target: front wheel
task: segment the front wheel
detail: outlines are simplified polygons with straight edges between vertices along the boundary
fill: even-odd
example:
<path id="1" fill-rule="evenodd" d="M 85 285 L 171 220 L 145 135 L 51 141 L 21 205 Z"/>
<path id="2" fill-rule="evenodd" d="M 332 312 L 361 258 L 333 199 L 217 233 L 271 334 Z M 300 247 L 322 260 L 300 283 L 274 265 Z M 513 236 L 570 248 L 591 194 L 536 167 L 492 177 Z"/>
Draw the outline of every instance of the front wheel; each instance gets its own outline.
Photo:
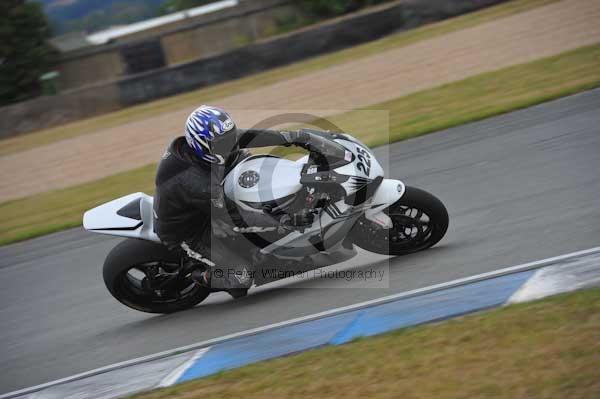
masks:
<path id="1" fill-rule="evenodd" d="M 369 251 L 386 255 L 403 255 L 421 251 L 434 245 L 442 239 L 448 229 L 449 219 L 447 210 L 441 201 L 431 194 L 418 188 L 406 186 L 405 192 L 401 198 L 384 211 L 392 219 L 393 225 L 391 229 L 383 229 L 363 216 L 355 225 L 353 231 L 353 242 L 358 246 Z"/>
<path id="2" fill-rule="evenodd" d="M 192 281 L 190 276 L 181 275 L 179 257 L 161 244 L 135 239 L 127 239 L 112 249 L 105 261 L 103 269 L 103 276 L 105 284 L 110 293 L 119 301 L 130 308 L 149 313 L 171 313 L 190 308 L 204 300 L 211 292 L 206 288 L 198 285 Z"/>

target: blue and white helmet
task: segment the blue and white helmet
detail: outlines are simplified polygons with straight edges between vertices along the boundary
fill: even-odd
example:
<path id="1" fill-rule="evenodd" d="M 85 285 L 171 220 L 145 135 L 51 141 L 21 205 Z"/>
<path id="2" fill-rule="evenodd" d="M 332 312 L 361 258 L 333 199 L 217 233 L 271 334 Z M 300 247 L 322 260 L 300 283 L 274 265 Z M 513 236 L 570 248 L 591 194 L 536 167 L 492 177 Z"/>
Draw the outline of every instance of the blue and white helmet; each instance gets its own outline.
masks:
<path id="1" fill-rule="evenodd" d="M 193 149 L 200 159 L 210 163 L 219 164 L 224 164 L 230 155 L 239 151 L 239 146 L 237 142 L 237 130 L 235 124 L 229 115 L 224 111 L 218 108 L 205 105 L 202 105 L 191 113 L 186 122 L 186 127 L 185 136 L 188 144 Z"/>

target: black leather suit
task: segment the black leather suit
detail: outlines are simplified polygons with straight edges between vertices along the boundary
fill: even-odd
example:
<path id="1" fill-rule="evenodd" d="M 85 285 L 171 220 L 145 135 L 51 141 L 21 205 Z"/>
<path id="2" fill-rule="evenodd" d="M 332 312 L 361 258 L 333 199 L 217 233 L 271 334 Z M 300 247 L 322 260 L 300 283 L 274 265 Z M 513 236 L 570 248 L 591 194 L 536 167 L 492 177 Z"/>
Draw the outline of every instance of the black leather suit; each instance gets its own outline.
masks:
<path id="1" fill-rule="evenodd" d="M 240 254 L 239 248 L 232 248 L 232 241 L 235 246 L 235 237 L 216 237 L 211 228 L 211 221 L 227 219 L 228 214 L 224 203 L 221 182 L 227 171 L 248 155 L 247 151 L 241 150 L 230 158 L 225 166 L 210 164 L 199 159 L 183 137 L 178 137 L 169 146 L 158 166 L 155 182 L 156 186 L 154 201 L 155 231 L 165 245 L 173 249 L 181 247 L 189 256 L 211 267 L 218 266 L 226 270 L 215 274 L 223 274 L 224 278 L 218 281 L 213 278 L 213 288 L 232 288 L 247 287 L 251 282 L 234 279 L 227 279 L 227 275 L 232 275 L 231 270 L 251 268 L 250 253 Z M 289 137 L 284 136 L 287 132 L 248 130 L 239 132 L 238 144 L 240 148 L 289 145 Z"/>

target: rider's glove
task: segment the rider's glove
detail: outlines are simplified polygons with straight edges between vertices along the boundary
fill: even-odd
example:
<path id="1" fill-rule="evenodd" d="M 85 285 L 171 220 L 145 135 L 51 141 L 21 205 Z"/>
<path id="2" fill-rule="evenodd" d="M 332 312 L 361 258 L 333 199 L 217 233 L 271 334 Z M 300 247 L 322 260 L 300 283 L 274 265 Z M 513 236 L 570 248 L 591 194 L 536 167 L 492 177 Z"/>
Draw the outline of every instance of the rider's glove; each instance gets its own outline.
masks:
<path id="1" fill-rule="evenodd" d="M 225 198 L 223 189 L 224 188 L 220 185 L 213 184 L 215 185 L 211 185 L 211 203 L 213 207 L 220 209 L 224 208 L 225 204 Z"/>
<path id="2" fill-rule="evenodd" d="M 223 238 L 237 234 L 233 231 L 232 227 L 222 220 L 217 218 L 212 218 L 211 221 L 212 232 L 215 237 Z"/>
<path id="3" fill-rule="evenodd" d="M 307 148 L 310 136 L 307 132 L 301 130 L 299 131 L 282 131 L 281 133 L 284 138 L 286 142 L 283 146 L 289 146 L 294 145 L 299 146 L 303 148 Z"/>

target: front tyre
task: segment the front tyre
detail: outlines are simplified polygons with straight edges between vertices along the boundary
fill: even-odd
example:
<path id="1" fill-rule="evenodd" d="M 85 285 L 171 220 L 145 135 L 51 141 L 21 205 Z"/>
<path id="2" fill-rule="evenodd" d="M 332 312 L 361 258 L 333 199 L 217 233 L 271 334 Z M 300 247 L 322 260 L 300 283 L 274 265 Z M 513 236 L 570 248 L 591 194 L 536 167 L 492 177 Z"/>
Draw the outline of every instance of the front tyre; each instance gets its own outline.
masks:
<path id="1" fill-rule="evenodd" d="M 442 239 L 448 229 L 449 219 L 447 211 L 442 202 L 431 194 L 418 188 L 406 186 L 405 192 L 401 198 L 384 211 L 392 219 L 393 225 L 389 230 L 383 229 L 363 216 L 355 225 L 353 231 L 353 242 L 358 246 L 366 250 L 380 254 L 399 256 L 421 251 L 434 245 Z"/>
<path id="2" fill-rule="evenodd" d="M 179 272 L 180 264 L 179 256 L 168 250 L 165 246 L 153 242 L 135 239 L 127 239 L 112 249 L 105 261 L 103 269 L 103 276 L 105 284 L 110 293 L 120 302 L 129 307 L 141 311 L 151 313 L 171 313 L 190 308 L 204 300 L 210 294 L 209 290 L 194 283 L 189 276 L 181 276 Z"/>

